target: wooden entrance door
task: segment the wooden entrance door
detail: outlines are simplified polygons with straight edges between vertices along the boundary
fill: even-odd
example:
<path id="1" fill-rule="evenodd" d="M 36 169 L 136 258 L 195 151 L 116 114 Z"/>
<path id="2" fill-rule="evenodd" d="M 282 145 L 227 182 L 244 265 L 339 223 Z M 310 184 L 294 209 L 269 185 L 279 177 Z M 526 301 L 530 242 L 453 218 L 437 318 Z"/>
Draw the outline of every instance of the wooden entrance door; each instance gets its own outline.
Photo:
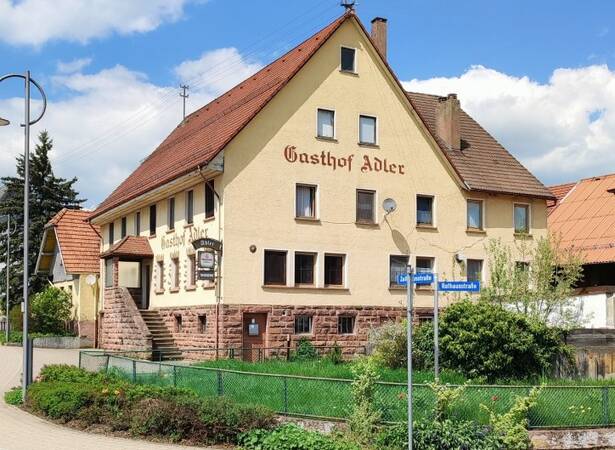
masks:
<path id="1" fill-rule="evenodd" d="M 267 313 L 244 313 L 243 318 L 243 360 L 248 361 L 255 362 L 263 358 L 265 354 L 267 325 Z"/>

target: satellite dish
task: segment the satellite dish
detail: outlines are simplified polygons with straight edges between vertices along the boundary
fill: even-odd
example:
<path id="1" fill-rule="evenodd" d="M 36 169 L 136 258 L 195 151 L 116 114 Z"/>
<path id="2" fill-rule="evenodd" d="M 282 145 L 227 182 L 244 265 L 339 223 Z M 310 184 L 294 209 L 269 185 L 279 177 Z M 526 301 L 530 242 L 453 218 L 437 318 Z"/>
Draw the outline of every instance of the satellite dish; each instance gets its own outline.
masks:
<path id="1" fill-rule="evenodd" d="M 386 212 L 388 214 L 396 210 L 397 205 L 396 204 L 395 200 L 391 198 L 388 198 L 383 201 L 383 208 Z"/>
<path id="2" fill-rule="evenodd" d="M 88 274 L 90 275 L 87 275 L 85 280 L 87 285 L 91 286 L 95 285 L 97 280 L 96 281 L 96 276 L 92 274 Z"/>

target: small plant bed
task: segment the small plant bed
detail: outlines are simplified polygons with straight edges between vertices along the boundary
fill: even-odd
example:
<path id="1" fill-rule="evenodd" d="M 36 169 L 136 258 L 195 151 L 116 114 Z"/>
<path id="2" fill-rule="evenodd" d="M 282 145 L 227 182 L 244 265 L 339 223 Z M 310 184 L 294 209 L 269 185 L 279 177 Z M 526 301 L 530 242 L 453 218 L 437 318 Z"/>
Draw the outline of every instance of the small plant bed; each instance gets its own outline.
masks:
<path id="1" fill-rule="evenodd" d="M 240 434 L 256 429 L 271 429 L 277 424 L 273 412 L 263 406 L 241 405 L 224 398 L 199 398 L 193 391 L 179 388 L 132 384 L 122 376 L 114 373 L 96 374 L 71 366 L 56 365 L 43 368 L 39 378 L 29 389 L 23 406 L 26 410 L 51 420 L 81 429 L 163 441 L 178 442 L 195 445 L 235 444 Z M 17 401 L 14 393 L 5 398 Z"/>
<path id="2" fill-rule="evenodd" d="M 29 337 L 34 339 L 38 338 L 55 337 L 74 337 L 74 334 L 66 333 L 46 333 L 30 332 Z M 8 344 L 23 344 L 23 333 L 20 331 L 13 331 L 9 333 L 9 337 Z M 0 333 L 0 345 L 4 345 L 7 344 L 6 336 L 4 333 Z"/>

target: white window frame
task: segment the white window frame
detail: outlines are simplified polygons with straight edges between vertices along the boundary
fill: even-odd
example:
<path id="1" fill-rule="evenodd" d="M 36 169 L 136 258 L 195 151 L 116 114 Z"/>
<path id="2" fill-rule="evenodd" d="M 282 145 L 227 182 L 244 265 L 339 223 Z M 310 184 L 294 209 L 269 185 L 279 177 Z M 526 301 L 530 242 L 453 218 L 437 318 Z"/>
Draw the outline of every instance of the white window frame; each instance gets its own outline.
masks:
<path id="1" fill-rule="evenodd" d="M 358 48 L 346 45 L 342 45 L 340 46 L 339 55 L 339 71 L 343 73 L 348 73 L 356 75 L 358 74 Z M 342 48 L 344 48 L 354 50 L 354 66 L 352 71 L 342 69 Z"/>
<path id="2" fill-rule="evenodd" d="M 413 268 L 415 273 L 418 273 L 417 259 L 423 258 L 424 259 L 432 259 L 432 266 L 431 270 L 433 274 L 437 274 L 437 257 L 432 254 L 421 253 L 413 256 L 412 259 Z M 415 286 L 419 289 L 434 289 L 434 283 L 429 283 L 431 284 L 417 285 Z"/>
<path id="3" fill-rule="evenodd" d="M 289 251 L 288 249 L 284 249 L 272 247 L 264 247 L 262 253 L 262 285 L 265 287 L 288 287 L 290 279 L 294 284 L 294 252 Z M 265 278 L 265 269 L 266 265 L 265 256 L 266 252 L 281 252 L 285 253 L 286 257 L 285 265 L 286 271 L 286 280 L 285 284 L 274 285 L 272 284 L 267 284 Z M 293 257 L 289 263 L 289 255 L 293 253 Z"/>
<path id="4" fill-rule="evenodd" d="M 325 107 L 316 107 L 316 122 L 315 126 L 316 130 L 316 139 L 333 140 L 337 140 L 337 114 L 335 108 Z M 319 133 L 319 111 L 321 110 L 326 111 L 333 112 L 333 137 L 321 136 Z"/>
<path id="5" fill-rule="evenodd" d="M 412 256 L 407 254 L 395 253 L 390 253 L 386 255 L 387 259 L 386 261 L 387 267 L 387 278 L 388 280 L 387 285 L 389 289 L 394 289 L 404 287 L 401 285 L 396 284 L 398 283 L 392 284 L 390 278 L 391 272 L 391 257 L 402 257 L 408 259 L 407 263 L 413 264 Z M 407 271 L 407 264 L 404 272 L 405 274 Z"/>
<path id="6" fill-rule="evenodd" d="M 288 253 L 292 253 L 291 261 L 290 262 L 292 266 L 290 271 L 292 275 L 291 282 L 286 284 L 293 286 L 297 286 L 316 287 L 320 286 L 320 267 L 319 263 L 320 261 L 319 252 L 315 250 L 295 250 Z M 295 258 L 297 254 L 304 255 L 311 255 L 314 257 L 313 278 L 313 284 L 301 284 L 297 285 L 295 281 Z"/>
<path id="7" fill-rule="evenodd" d="M 166 214 L 167 216 L 167 231 L 171 231 L 175 230 L 175 224 L 177 217 L 177 203 L 176 198 L 177 197 L 173 196 L 169 198 L 168 197 L 166 206 L 167 208 Z M 173 203 L 173 219 L 171 222 L 171 203 Z"/>
<path id="8" fill-rule="evenodd" d="M 320 189 L 318 184 L 314 183 L 308 183 L 298 182 L 293 186 L 295 186 L 293 194 L 293 210 L 294 218 L 301 220 L 320 220 L 320 207 L 319 195 Z M 312 187 L 315 189 L 314 208 L 314 217 L 304 216 L 297 216 L 297 189 L 299 186 L 308 187 Z"/>
<path id="9" fill-rule="evenodd" d="M 415 204 L 414 219 L 416 226 L 421 227 L 427 227 L 427 228 L 431 227 L 436 228 L 437 226 L 437 198 L 435 194 L 431 194 L 420 192 L 421 193 L 416 193 L 415 198 Z M 417 218 L 418 220 L 418 197 L 432 197 L 432 224 L 419 224 Z M 467 216 L 466 219 L 467 222 Z"/>
<path id="10" fill-rule="evenodd" d="M 466 229 L 471 230 L 484 231 L 486 228 L 486 200 L 479 198 L 466 198 Z M 468 201 L 481 202 L 481 228 L 473 228 L 469 227 L 468 214 Z M 514 216 L 513 219 L 514 222 Z"/>
<path id="11" fill-rule="evenodd" d="M 355 188 L 355 223 L 361 225 L 379 225 L 379 209 L 378 207 L 379 203 L 378 196 L 378 192 L 376 189 L 364 188 Z M 359 191 L 369 192 L 373 192 L 373 216 L 371 222 L 364 222 L 358 221 L 356 216 L 358 203 L 358 195 Z"/>
<path id="12" fill-rule="evenodd" d="M 194 189 L 189 189 L 185 191 L 184 196 L 185 221 L 185 225 L 190 225 L 194 224 L 195 208 L 194 209 L 195 203 L 195 193 Z M 191 191 L 192 193 L 192 221 L 188 222 L 189 210 L 189 196 Z"/>
<path id="13" fill-rule="evenodd" d="M 348 267 L 349 253 L 338 252 L 332 251 L 326 251 L 322 253 L 322 261 L 321 268 L 320 272 L 322 273 L 322 287 L 328 289 L 346 289 L 348 286 Z M 325 273 L 325 262 L 326 256 L 343 256 L 342 277 L 343 277 L 341 285 L 326 285 L 325 282 L 326 278 Z"/>
<path id="14" fill-rule="evenodd" d="M 531 224 L 532 220 L 532 212 L 531 203 L 521 202 L 514 202 L 512 210 L 512 218 L 513 234 L 524 234 L 516 231 L 515 220 L 515 206 L 527 206 L 527 235 L 531 234 L 532 230 Z"/>
<path id="15" fill-rule="evenodd" d="M 358 144 L 366 146 L 379 146 L 379 120 L 377 115 L 371 114 L 359 113 L 357 121 L 358 126 L 357 131 Z M 375 140 L 373 143 L 367 142 L 363 142 L 361 139 L 361 117 L 372 118 L 375 120 Z"/>
<path id="16" fill-rule="evenodd" d="M 481 261 L 481 269 L 480 276 L 478 282 L 483 283 L 485 279 L 485 267 L 486 263 L 485 259 L 481 258 L 467 258 L 465 262 L 466 266 L 465 268 L 466 274 L 466 281 L 468 281 L 468 261 L 470 260 L 477 261 Z"/>
<path id="17" fill-rule="evenodd" d="M 134 235 L 136 236 L 140 236 L 142 230 L 141 227 L 141 211 L 136 211 L 134 214 L 134 225 L 133 223 L 134 229 Z"/>

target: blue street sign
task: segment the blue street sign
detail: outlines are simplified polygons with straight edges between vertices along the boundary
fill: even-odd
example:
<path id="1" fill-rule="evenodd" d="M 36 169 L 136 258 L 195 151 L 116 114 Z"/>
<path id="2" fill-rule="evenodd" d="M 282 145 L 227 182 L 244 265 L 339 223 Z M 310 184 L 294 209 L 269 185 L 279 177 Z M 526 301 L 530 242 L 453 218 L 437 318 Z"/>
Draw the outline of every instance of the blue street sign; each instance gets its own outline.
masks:
<path id="1" fill-rule="evenodd" d="M 414 284 L 429 284 L 433 283 L 434 279 L 434 274 L 429 272 L 421 272 L 413 274 L 413 278 Z M 407 273 L 402 273 L 397 275 L 397 284 L 405 286 L 407 285 Z"/>
<path id="2" fill-rule="evenodd" d="M 480 281 L 443 281 L 438 283 L 438 289 L 441 291 L 454 291 L 458 292 L 462 291 L 473 292 L 480 292 Z"/>

